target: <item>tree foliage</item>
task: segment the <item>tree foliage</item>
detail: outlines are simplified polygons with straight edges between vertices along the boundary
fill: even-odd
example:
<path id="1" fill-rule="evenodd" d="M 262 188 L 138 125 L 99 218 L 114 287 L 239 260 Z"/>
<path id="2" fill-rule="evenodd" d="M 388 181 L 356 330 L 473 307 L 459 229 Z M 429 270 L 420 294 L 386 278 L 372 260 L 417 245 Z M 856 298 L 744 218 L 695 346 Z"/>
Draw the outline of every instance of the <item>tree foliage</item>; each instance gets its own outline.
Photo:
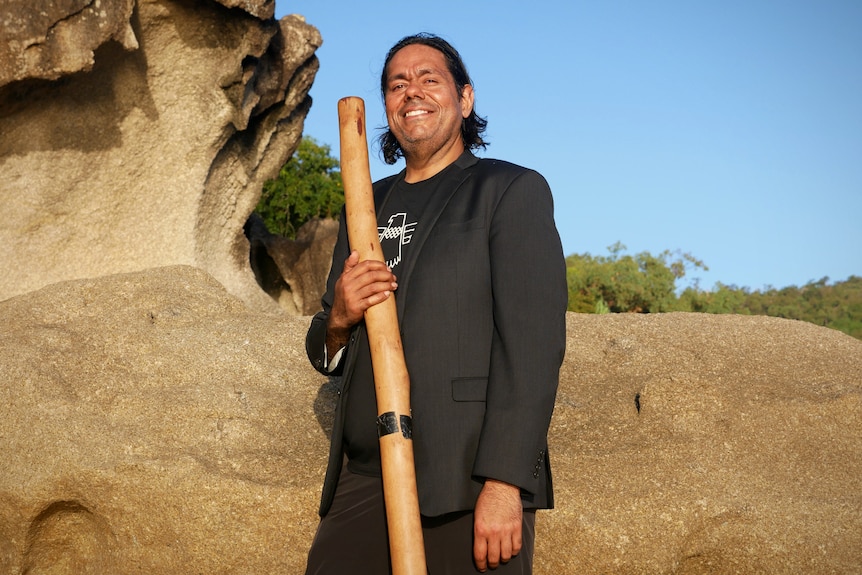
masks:
<path id="1" fill-rule="evenodd" d="M 836 329 L 862 340 L 862 277 L 852 276 L 846 281 L 829 284 L 826 277 L 801 287 L 771 288 L 761 292 L 718 283 L 713 291 L 701 290 L 696 283 L 679 292 L 677 282 L 691 269 L 708 269 L 704 263 L 687 253 L 664 251 L 658 257 L 645 252 L 634 255 L 624 254 L 626 247 L 618 243 L 609 248 L 609 256 L 592 256 L 588 254 L 576 254 L 566 257 L 569 295 L 569 310 L 584 313 L 632 312 L 645 313 L 676 311 L 762 315 L 801 320 Z"/>
<path id="2" fill-rule="evenodd" d="M 315 217 L 337 217 L 344 203 L 344 194 L 338 160 L 331 155 L 329 146 L 318 142 L 310 137 L 303 137 L 296 151 L 280 170 L 278 178 L 265 182 L 260 200 L 255 210 L 262 218 L 270 233 L 293 238 L 300 226 Z"/>
<path id="3" fill-rule="evenodd" d="M 677 308 L 676 281 L 684 276 L 689 268 L 707 269 L 703 263 L 689 254 L 674 253 L 667 250 L 656 256 L 644 251 L 633 256 L 624 253 L 626 246 L 618 243 L 609 247 L 610 256 L 592 256 L 588 254 L 575 254 L 567 257 L 567 278 L 569 293 L 569 310 L 590 313 L 603 311 L 649 313 L 673 311 Z"/>
<path id="4" fill-rule="evenodd" d="M 829 279 L 825 277 L 817 281 L 812 281 L 801 287 L 792 286 L 779 289 L 771 288 L 764 291 L 751 291 L 746 288 L 718 284 L 716 290 L 711 292 L 687 289 L 680 296 L 683 307 L 689 311 L 712 313 L 733 313 L 751 315 L 764 315 L 805 321 L 839 330 L 862 340 L 862 277 L 852 276 L 845 281 L 829 285 Z"/>

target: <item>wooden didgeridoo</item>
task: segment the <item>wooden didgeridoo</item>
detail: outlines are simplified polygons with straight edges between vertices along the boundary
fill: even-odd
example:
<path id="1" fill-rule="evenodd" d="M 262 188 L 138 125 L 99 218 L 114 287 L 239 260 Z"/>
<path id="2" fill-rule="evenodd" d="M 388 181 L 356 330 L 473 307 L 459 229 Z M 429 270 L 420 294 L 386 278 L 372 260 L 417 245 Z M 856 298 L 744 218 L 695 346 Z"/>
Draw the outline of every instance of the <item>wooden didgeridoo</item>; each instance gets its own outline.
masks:
<path id="1" fill-rule="evenodd" d="M 377 419 L 385 503 L 393 575 L 427 575 L 424 544 L 419 508 L 413 450 L 410 399 L 410 382 L 403 351 L 394 296 L 365 310 L 365 319 L 371 354 L 377 405 L 379 415 Z M 357 97 L 345 97 L 338 101 L 341 171 L 345 195 L 347 227 L 350 246 L 359 252 L 360 261 L 372 259 L 385 262 L 379 239 L 367 147 L 364 100 Z"/>

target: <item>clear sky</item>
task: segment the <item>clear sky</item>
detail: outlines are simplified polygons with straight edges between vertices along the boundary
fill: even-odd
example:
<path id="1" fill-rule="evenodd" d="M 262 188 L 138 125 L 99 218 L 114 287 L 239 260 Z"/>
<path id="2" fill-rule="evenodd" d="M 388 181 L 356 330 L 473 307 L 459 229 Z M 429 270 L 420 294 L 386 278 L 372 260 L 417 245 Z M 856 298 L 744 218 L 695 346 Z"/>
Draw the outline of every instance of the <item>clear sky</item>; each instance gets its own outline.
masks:
<path id="1" fill-rule="evenodd" d="M 488 119 L 488 149 L 478 155 L 512 161 L 538 170 L 548 179 L 555 197 L 555 215 L 565 254 L 608 255 L 608 247 L 620 241 L 630 254 L 681 250 L 702 260 L 710 271 L 694 270 L 680 284 L 698 278 L 701 288 L 712 289 L 716 282 L 750 288 L 799 286 L 828 276 L 832 282 L 862 275 L 862 0 L 589 1 L 573 0 L 442 0 L 423 2 L 277 0 L 276 17 L 298 13 L 323 34 L 319 71 L 311 91 L 314 102 L 304 132 L 330 147 L 338 158 L 337 100 L 350 95 L 365 99 L 369 127 L 385 125 L 378 83 L 385 52 L 403 36 L 424 30 L 447 38 L 461 52 L 474 82 L 477 112 Z M 385 165 L 372 143 L 371 169 L 374 180 L 403 168 Z"/>

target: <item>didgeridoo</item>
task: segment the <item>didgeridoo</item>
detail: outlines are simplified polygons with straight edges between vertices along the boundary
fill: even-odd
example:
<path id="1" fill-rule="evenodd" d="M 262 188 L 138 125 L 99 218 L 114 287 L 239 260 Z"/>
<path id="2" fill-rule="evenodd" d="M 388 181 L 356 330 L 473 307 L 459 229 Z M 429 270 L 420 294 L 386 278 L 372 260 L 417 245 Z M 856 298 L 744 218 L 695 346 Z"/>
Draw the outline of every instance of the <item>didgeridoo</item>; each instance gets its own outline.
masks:
<path id="1" fill-rule="evenodd" d="M 377 420 L 385 504 L 393 575 L 427 575 L 423 535 L 420 518 L 414 461 L 410 401 L 410 382 L 403 351 L 394 297 L 390 297 L 365 311 L 365 319 L 371 354 L 378 412 Z M 338 103 L 340 138 L 341 172 L 345 195 L 347 228 L 350 247 L 359 251 L 360 260 L 385 261 L 379 239 L 366 139 L 364 101 L 357 97 L 344 97 Z"/>

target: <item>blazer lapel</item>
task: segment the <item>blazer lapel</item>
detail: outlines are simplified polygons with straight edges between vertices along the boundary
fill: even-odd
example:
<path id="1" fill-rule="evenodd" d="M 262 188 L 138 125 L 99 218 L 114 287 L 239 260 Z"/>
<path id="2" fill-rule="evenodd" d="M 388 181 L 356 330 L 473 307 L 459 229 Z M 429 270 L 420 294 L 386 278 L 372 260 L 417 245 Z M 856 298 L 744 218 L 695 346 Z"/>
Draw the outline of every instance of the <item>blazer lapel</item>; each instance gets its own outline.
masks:
<path id="1" fill-rule="evenodd" d="M 405 263 L 405 267 L 398 275 L 398 290 L 396 296 L 397 314 L 400 320 L 403 316 L 410 276 L 420 255 L 421 249 L 434 226 L 450 200 L 470 174 L 467 168 L 475 164 L 478 160 L 471 152 L 465 151 L 454 163 L 455 169 L 451 169 L 439 185 L 439 191 L 429 200 L 422 217 L 422 226 L 414 234 L 411 240 L 411 255 Z M 404 178 L 402 173 L 390 187 L 377 211 L 379 216 L 397 182 Z"/>

